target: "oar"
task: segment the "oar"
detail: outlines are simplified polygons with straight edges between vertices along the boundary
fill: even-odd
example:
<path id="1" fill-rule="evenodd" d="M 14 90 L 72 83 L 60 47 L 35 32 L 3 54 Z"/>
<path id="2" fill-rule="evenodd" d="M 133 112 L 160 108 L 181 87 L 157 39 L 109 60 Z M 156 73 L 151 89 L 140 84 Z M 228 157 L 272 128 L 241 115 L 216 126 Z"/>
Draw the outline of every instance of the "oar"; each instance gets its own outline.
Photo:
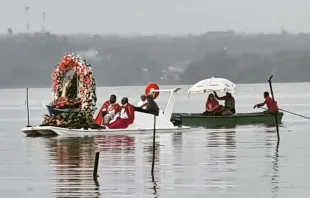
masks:
<path id="1" fill-rule="evenodd" d="M 276 126 L 277 136 L 278 140 L 277 145 L 279 145 L 280 139 L 279 131 L 278 118 L 277 113 L 275 116 Z M 273 101 L 275 102 L 275 101 L 272 85 L 272 81 L 273 75 L 271 75 L 268 80 L 269 85 L 271 94 L 272 96 Z"/>
<path id="2" fill-rule="evenodd" d="M 279 110 L 293 115 L 298 116 L 303 118 L 308 119 L 310 120 L 310 117 L 305 116 L 295 113 L 282 109 L 279 108 Z M 267 108 L 261 107 L 262 109 L 267 110 Z"/>

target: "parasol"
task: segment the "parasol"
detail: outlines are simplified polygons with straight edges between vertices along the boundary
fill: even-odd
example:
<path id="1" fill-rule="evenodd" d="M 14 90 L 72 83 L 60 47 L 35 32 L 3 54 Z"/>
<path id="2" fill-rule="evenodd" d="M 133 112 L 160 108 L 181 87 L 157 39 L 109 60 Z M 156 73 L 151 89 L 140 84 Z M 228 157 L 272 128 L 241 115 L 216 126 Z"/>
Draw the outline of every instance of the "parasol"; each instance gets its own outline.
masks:
<path id="1" fill-rule="evenodd" d="M 235 93 L 236 91 L 236 85 L 230 81 L 224 78 L 215 78 L 213 77 L 208 79 L 202 80 L 193 85 L 188 91 L 188 94 L 195 93 L 218 92 L 224 92 Z"/>

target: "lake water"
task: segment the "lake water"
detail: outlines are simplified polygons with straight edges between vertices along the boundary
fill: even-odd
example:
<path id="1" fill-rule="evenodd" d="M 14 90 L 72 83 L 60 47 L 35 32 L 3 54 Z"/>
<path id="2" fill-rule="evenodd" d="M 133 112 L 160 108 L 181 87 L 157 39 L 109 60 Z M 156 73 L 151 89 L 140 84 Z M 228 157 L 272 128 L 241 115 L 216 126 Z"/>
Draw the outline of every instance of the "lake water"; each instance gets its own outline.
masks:
<path id="1" fill-rule="evenodd" d="M 151 179 L 152 143 L 151 135 L 139 136 L 105 136 L 89 138 L 33 138 L 25 137 L 20 128 L 26 125 L 25 90 L 21 89 L 1 90 L 0 109 L 0 197 L 28 198 L 71 197 L 130 197 L 134 198 L 141 197 L 184 198 L 193 197 L 197 198 L 216 197 L 254 198 L 271 197 L 287 198 L 296 197 L 307 197 L 310 192 L 308 186 L 310 182 L 310 140 L 309 131 L 310 121 L 290 114 L 284 114 L 283 124 L 280 128 L 281 142 L 277 152 L 276 145 L 276 137 L 275 128 L 268 128 L 264 126 L 246 126 L 229 129 L 194 129 L 189 133 L 159 135 L 157 139 L 158 147 L 156 151 L 155 182 Z M 281 108 L 310 117 L 310 104 L 309 83 L 297 84 L 274 84 L 275 98 Z M 262 93 L 270 88 L 267 84 L 239 85 L 236 99 L 238 112 L 252 112 L 254 104 L 263 101 Z M 39 124 L 42 120 L 42 115 L 47 113 L 39 102 L 48 103 L 51 98 L 50 89 L 30 89 L 29 95 L 31 112 L 31 124 Z M 188 99 L 186 92 L 187 86 L 179 86 L 183 88 L 177 97 L 175 112 L 203 112 L 206 95 L 193 95 Z M 145 87 L 111 87 L 109 88 L 98 88 L 97 92 L 100 103 L 98 107 L 113 93 L 120 97 L 127 96 L 131 102 L 135 104 Z M 100 149 L 99 180 L 100 186 L 96 186 L 92 179 L 92 174 L 95 152 Z M 164 93 L 159 98 L 160 105 L 164 105 L 167 97 Z"/>

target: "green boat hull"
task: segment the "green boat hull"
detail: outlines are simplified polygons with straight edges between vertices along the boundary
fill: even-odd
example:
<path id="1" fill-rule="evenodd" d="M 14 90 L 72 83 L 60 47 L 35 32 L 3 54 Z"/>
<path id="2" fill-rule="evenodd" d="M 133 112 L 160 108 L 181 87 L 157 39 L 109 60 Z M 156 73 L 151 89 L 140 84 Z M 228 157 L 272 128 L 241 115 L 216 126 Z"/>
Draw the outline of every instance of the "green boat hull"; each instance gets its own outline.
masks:
<path id="1" fill-rule="evenodd" d="M 202 114 L 192 113 L 194 114 L 184 113 L 173 113 L 172 116 L 171 121 L 179 123 L 180 125 L 196 127 L 208 127 L 206 128 L 215 127 L 234 127 L 238 125 L 251 125 L 262 124 L 272 126 L 272 125 L 276 125 L 276 122 L 275 115 L 266 113 L 240 113 L 230 116 L 203 116 Z M 278 120 L 278 124 L 282 124 L 283 112 L 279 112 L 277 115 Z"/>

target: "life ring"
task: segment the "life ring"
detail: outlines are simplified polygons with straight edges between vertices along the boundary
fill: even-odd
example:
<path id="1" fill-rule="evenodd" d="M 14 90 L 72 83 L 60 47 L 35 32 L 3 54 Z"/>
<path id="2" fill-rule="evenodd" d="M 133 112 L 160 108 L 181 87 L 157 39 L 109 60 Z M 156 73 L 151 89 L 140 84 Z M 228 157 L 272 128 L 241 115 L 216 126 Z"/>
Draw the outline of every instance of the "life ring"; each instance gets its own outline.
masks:
<path id="1" fill-rule="evenodd" d="M 151 94 L 153 90 L 158 90 L 160 89 L 158 84 L 157 84 L 153 82 L 152 82 L 148 84 L 145 89 L 145 93 L 146 95 Z M 155 92 L 154 94 L 153 92 L 153 98 L 155 99 L 159 96 L 159 92 Z"/>

